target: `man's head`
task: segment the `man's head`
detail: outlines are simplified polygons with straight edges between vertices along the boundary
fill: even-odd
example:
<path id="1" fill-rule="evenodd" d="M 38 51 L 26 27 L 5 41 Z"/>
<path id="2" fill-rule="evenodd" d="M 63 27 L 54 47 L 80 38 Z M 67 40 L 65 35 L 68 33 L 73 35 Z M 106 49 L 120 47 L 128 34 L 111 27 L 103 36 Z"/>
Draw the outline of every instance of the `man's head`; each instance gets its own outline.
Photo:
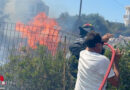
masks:
<path id="1" fill-rule="evenodd" d="M 92 31 L 88 33 L 87 36 L 86 41 L 85 39 L 84 45 L 88 47 L 88 48 L 93 50 L 94 51 L 98 53 L 101 53 L 102 51 L 103 46 L 103 42 L 101 37 L 100 34 L 93 31 Z"/>

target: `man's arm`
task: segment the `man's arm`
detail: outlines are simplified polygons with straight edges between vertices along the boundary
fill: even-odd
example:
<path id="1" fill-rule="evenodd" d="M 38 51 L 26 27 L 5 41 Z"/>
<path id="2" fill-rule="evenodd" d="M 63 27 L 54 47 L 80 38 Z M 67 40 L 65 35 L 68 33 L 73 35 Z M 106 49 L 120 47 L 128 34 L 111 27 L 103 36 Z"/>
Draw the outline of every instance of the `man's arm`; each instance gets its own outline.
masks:
<path id="1" fill-rule="evenodd" d="M 113 34 L 108 33 L 103 36 L 102 37 L 103 42 L 107 43 L 109 40 L 109 39 L 113 37 Z"/>
<path id="2" fill-rule="evenodd" d="M 121 59 L 122 54 L 120 50 L 118 49 L 116 50 L 115 59 L 113 65 L 113 69 L 115 73 L 115 76 L 114 76 L 110 78 L 108 78 L 108 80 L 112 85 L 117 87 L 119 84 L 119 79 L 120 73 L 119 75 L 119 70 L 118 65 L 120 57 Z"/>
<path id="3" fill-rule="evenodd" d="M 114 61 L 113 67 L 114 73 L 115 71 L 115 76 L 114 76 L 110 78 L 108 78 L 108 80 L 113 86 L 117 87 L 119 84 L 119 74 L 118 63 L 117 65 Z"/>

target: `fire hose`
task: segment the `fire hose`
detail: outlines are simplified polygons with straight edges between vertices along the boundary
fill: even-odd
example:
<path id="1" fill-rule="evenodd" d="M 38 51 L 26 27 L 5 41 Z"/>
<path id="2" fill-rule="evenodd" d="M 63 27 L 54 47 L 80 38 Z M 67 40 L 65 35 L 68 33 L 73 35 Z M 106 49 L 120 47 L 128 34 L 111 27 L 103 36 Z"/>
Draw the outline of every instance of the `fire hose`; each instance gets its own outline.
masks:
<path id="1" fill-rule="evenodd" d="M 103 80 L 101 84 L 100 85 L 99 89 L 97 90 L 102 90 L 103 87 L 106 81 L 111 69 L 112 65 L 114 61 L 115 55 L 115 51 L 113 47 L 107 43 L 104 43 L 104 45 L 106 45 L 111 49 L 112 55 L 111 60 L 105 75 Z"/>

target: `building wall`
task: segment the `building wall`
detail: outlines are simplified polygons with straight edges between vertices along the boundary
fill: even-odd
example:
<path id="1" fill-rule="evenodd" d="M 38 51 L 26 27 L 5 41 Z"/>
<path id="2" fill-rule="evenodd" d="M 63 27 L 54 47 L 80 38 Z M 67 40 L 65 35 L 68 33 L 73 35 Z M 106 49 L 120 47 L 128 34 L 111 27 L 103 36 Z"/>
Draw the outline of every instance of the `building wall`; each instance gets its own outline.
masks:
<path id="1" fill-rule="evenodd" d="M 130 6 L 127 6 L 126 8 L 126 12 L 124 16 L 124 22 L 125 26 L 130 26 Z"/>

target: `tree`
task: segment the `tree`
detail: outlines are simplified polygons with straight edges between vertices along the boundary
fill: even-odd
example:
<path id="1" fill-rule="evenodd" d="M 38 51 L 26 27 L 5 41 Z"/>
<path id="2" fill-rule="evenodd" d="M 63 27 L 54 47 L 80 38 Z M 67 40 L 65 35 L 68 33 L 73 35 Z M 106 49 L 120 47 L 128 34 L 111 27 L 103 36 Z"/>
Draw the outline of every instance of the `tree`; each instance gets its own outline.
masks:
<path id="1" fill-rule="evenodd" d="M 82 14 L 80 20 L 79 20 L 77 15 L 73 16 L 71 16 L 67 13 L 62 13 L 58 19 L 57 19 L 59 23 L 63 30 L 67 30 L 65 31 L 76 33 L 76 34 L 79 33 L 78 28 L 78 27 L 83 25 L 84 24 L 89 23 L 93 24 L 94 28 L 95 31 L 100 33 L 102 35 L 106 33 L 108 33 L 108 32 L 113 34 L 117 37 L 120 35 L 125 35 L 129 36 L 130 34 L 130 28 L 128 27 L 124 27 L 126 26 L 122 23 L 116 22 L 111 22 L 107 20 L 105 20 L 103 16 L 101 16 L 98 14 L 90 14 L 88 15 Z"/>

